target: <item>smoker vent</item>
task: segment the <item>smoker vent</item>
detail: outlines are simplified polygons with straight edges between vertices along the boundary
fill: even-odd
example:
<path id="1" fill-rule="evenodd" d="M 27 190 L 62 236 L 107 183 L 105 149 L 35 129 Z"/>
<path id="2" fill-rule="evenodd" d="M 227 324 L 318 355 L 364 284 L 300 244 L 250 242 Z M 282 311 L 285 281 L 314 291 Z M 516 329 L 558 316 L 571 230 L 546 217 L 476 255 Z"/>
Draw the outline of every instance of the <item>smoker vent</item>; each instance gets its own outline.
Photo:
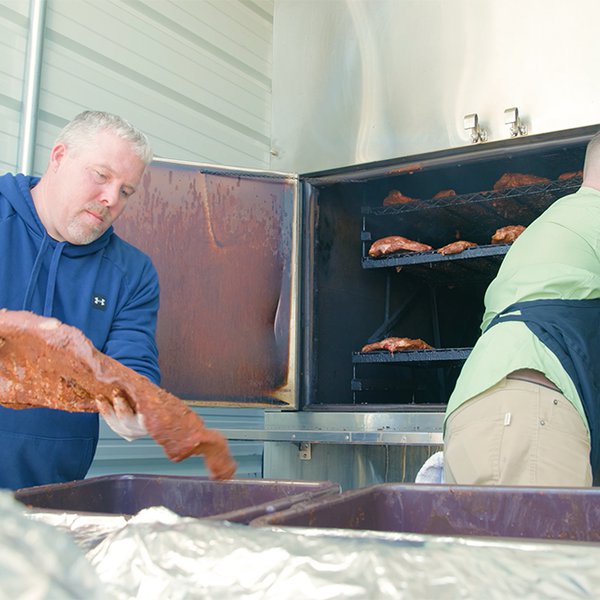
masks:
<path id="1" fill-rule="evenodd" d="M 492 279 L 510 246 L 506 244 L 490 244 L 491 237 L 498 228 L 510 225 L 522 225 L 527 226 L 557 199 L 577 190 L 581 184 L 581 177 L 574 177 L 568 180 L 517 187 L 501 191 L 485 191 L 437 199 L 417 200 L 401 205 L 362 207 L 362 265 L 365 269 L 394 267 L 398 269 L 410 268 L 410 274 L 436 280 L 440 283 L 470 279 Z M 434 251 L 415 253 L 400 253 L 376 258 L 368 257 L 368 249 L 373 241 L 391 235 L 399 235 L 439 248 L 458 239 L 467 240 L 479 244 L 459 254 L 442 255 Z"/>

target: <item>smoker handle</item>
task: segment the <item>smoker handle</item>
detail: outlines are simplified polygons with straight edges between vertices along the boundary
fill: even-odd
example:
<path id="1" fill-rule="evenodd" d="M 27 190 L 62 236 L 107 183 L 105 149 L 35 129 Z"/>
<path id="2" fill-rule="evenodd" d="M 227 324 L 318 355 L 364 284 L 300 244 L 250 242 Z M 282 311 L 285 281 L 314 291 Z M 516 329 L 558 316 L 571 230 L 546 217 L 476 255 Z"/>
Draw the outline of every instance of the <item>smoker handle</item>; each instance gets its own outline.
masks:
<path id="1" fill-rule="evenodd" d="M 226 436 L 228 440 L 245 440 L 278 442 L 276 441 L 301 443 L 299 442 L 341 444 L 356 444 L 371 445 L 375 444 L 398 445 L 441 445 L 443 441 L 442 431 L 399 432 L 395 431 L 333 431 L 311 430 L 292 430 L 228 429 L 220 429 L 221 433 Z"/>

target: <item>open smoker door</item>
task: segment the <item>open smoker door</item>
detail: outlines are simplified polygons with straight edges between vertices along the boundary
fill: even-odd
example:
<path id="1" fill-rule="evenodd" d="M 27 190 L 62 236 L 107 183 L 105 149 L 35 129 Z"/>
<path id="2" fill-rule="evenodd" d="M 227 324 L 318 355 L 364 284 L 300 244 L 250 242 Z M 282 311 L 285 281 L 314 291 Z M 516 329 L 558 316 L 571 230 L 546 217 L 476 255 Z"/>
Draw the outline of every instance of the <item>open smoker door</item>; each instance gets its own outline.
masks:
<path id="1" fill-rule="evenodd" d="M 139 191 L 115 228 L 118 234 L 151 256 L 158 273 L 161 289 L 161 303 L 158 320 L 157 339 L 163 387 L 181 398 L 198 405 L 297 408 L 297 307 L 299 223 L 298 178 L 294 175 L 163 160 L 156 160 L 146 171 Z"/>

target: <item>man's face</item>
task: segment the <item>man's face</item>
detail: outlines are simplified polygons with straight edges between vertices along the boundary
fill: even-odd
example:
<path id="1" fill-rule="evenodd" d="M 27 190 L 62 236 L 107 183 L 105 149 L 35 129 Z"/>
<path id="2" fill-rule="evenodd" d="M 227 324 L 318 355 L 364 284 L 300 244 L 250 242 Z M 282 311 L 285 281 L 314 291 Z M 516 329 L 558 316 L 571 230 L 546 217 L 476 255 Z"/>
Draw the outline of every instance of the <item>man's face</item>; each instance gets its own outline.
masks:
<path id="1" fill-rule="evenodd" d="M 136 190 L 145 169 L 144 163 L 135 153 L 130 144 L 109 131 L 101 131 L 93 141 L 78 149 L 71 149 L 62 144 L 57 144 L 52 150 L 49 167 L 51 177 L 45 204 L 46 212 L 44 221 L 49 235 L 58 241 L 66 241 L 78 245 L 89 244 L 102 235 L 124 210 L 128 200 Z"/>

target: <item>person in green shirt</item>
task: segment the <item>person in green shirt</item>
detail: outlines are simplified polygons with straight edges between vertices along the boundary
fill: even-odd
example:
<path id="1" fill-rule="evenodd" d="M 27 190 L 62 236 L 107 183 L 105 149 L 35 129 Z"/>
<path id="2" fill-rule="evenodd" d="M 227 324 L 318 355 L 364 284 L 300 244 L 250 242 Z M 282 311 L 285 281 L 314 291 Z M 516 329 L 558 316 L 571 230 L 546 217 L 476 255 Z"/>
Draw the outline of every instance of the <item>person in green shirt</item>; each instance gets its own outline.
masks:
<path id="1" fill-rule="evenodd" d="M 482 333 L 463 367 L 447 407 L 444 423 L 444 479 L 446 483 L 481 485 L 591 486 L 594 477 L 600 475 L 600 132 L 592 138 L 587 147 L 581 188 L 575 193 L 559 199 L 531 224 L 513 244 L 485 295 L 485 311 L 481 327 Z"/>

